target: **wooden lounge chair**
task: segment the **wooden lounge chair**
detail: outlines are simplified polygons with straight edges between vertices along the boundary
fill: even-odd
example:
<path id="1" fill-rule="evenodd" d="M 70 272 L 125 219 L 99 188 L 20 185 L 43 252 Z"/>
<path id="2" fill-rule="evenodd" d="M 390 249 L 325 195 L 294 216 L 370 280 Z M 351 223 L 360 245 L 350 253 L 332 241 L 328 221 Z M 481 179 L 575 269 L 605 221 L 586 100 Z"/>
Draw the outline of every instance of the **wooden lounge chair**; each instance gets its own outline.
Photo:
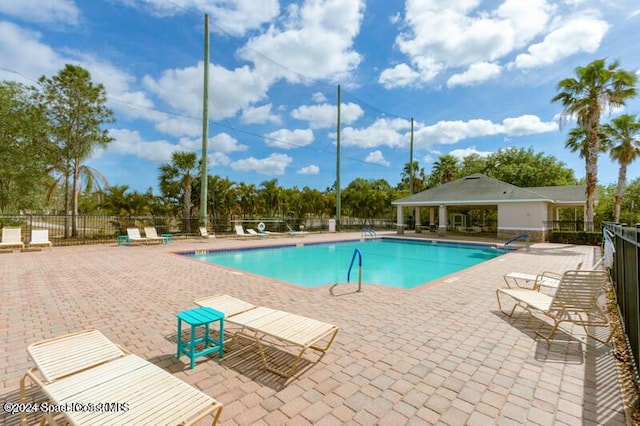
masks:
<path id="1" fill-rule="evenodd" d="M 504 288 L 496 290 L 496 295 L 499 307 L 502 312 L 511 317 L 519 306 L 524 309 L 532 316 L 537 311 L 553 321 L 553 326 L 548 335 L 541 334 L 539 330 L 535 332 L 549 342 L 562 322 L 567 322 L 583 326 L 587 335 L 603 343 L 608 343 L 611 337 L 611 332 L 607 339 L 603 340 L 590 333 L 588 327 L 608 327 L 609 323 L 607 315 L 599 304 L 598 299 L 604 292 L 609 279 L 607 272 L 600 270 L 573 270 L 565 272 L 561 277 L 556 290 L 553 296 L 532 289 L 516 288 Z M 500 298 L 501 294 L 509 296 L 516 302 L 510 312 L 504 311 Z"/>
<path id="2" fill-rule="evenodd" d="M 47 229 L 41 230 L 31 230 L 31 239 L 29 243 L 29 247 L 35 247 L 44 246 L 52 248 L 52 244 L 49 238 Z"/>
<path id="3" fill-rule="evenodd" d="M 144 229 L 146 241 L 147 240 L 150 242 L 165 243 L 165 238 L 161 236 L 158 236 L 157 232 L 155 227 L 145 227 Z"/>
<path id="4" fill-rule="evenodd" d="M 130 244 L 141 243 L 145 244 L 144 243 L 148 242 L 148 239 L 146 238 L 141 237 L 140 233 L 138 228 L 127 228 L 127 233 L 129 240 Z"/>
<path id="5" fill-rule="evenodd" d="M 213 424 L 217 424 L 222 408 L 222 404 L 155 365 L 117 346 L 96 330 L 87 330 L 82 332 L 51 339 L 29 346 L 28 351 L 36 366 L 25 375 L 38 385 L 53 404 L 81 404 L 110 402 L 109 410 L 85 411 L 68 410 L 63 413 L 67 422 L 73 425 L 94 424 L 194 424 L 209 415 L 213 415 Z M 46 419 L 52 424 L 57 423 L 50 413 L 45 413 Z"/>
<path id="6" fill-rule="evenodd" d="M 22 242 L 21 229 L 20 227 L 2 227 L 2 240 L 0 243 L 0 249 L 5 248 L 19 248 L 24 249 L 24 243 Z"/>
<path id="7" fill-rule="evenodd" d="M 329 349 L 335 338 L 339 329 L 337 326 L 299 315 L 264 307 L 258 307 L 244 301 L 228 295 L 219 295 L 196 300 L 195 303 L 200 306 L 210 307 L 225 314 L 225 322 L 242 328 L 234 334 L 229 344 L 232 345 L 234 339 L 238 336 L 243 336 L 249 338 L 256 344 L 264 366 L 268 370 L 286 378 L 292 377 L 295 373 L 306 350 L 310 348 L 323 353 Z M 297 356 L 285 371 L 270 365 L 261 342 L 266 338 L 273 338 L 279 343 L 298 349 Z M 327 341 L 323 346 L 318 344 L 322 341 Z"/>

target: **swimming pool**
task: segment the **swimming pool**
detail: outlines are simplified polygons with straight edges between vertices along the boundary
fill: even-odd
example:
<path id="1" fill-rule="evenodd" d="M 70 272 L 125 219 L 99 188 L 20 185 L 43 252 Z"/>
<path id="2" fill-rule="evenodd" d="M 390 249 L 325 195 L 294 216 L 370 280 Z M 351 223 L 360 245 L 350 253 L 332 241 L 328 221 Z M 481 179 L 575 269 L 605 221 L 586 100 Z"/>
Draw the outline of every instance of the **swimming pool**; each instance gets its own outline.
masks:
<path id="1" fill-rule="evenodd" d="M 417 241 L 388 238 L 376 239 L 344 242 L 299 244 L 282 246 L 200 252 L 180 253 L 200 260 L 260 275 L 307 288 L 312 288 L 330 284 L 347 283 L 347 274 L 356 249 L 360 252 L 362 260 L 362 284 L 377 284 L 407 289 L 413 288 L 458 271 L 502 255 L 505 251 L 489 245 L 469 244 L 429 241 Z M 356 253 L 351 274 L 350 282 L 357 283 L 359 257 Z"/>

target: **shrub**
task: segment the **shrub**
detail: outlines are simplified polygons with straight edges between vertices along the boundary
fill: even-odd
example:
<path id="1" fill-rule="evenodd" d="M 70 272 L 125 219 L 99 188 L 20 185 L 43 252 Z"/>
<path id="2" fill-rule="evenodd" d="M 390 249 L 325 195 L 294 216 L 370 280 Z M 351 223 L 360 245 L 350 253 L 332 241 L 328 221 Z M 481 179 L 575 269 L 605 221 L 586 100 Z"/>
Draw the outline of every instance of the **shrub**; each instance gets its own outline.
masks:
<path id="1" fill-rule="evenodd" d="M 584 245 L 601 245 L 602 241 L 602 232 L 598 231 L 552 231 L 549 235 L 549 242 L 558 243 Z"/>

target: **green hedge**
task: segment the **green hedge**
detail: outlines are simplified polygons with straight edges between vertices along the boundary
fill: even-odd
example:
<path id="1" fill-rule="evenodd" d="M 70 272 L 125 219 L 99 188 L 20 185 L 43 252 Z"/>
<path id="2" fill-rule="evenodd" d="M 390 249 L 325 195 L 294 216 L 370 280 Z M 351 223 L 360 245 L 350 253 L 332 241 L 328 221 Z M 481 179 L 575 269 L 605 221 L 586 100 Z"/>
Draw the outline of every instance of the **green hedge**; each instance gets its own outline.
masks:
<path id="1" fill-rule="evenodd" d="M 602 241 L 602 232 L 598 231 L 593 231 L 589 232 L 585 231 L 551 231 L 549 235 L 549 242 L 558 243 L 584 245 L 601 245 Z"/>

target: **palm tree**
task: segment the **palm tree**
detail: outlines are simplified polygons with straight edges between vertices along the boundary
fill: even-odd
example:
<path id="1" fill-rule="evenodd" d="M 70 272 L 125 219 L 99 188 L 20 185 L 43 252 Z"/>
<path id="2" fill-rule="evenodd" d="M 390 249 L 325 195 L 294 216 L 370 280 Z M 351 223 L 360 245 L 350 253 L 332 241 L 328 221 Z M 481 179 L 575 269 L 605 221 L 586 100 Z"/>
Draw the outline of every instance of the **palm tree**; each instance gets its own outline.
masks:
<path id="1" fill-rule="evenodd" d="M 196 154 L 192 152 L 186 152 L 176 151 L 172 153 L 172 159 L 171 163 L 167 163 L 160 166 L 160 189 L 164 196 L 177 199 L 182 199 L 183 211 L 185 220 L 185 224 L 189 223 L 192 213 L 192 187 L 194 178 L 199 172 Z"/>
<path id="2" fill-rule="evenodd" d="M 585 163 L 587 187 L 586 192 L 585 229 L 593 229 L 594 205 L 597 180 L 597 162 L 599 150 L 599 131 L 601 114 L 603 110 L 624 105 L 626 100 L 637 95 L 636 86 L 637 78 L 633 73 L 619 69 L 619 62 L 615 61 L 607 66 L 605 59 L 598 59 L 585 66 L 575 68 L 576 77 L 561 80 L 557 85 L 558 93 L 552 98 L 552 102 L 560 102 L 563 107 L 562 117 L 564 122 L 567 118 L 575 117 L 579 128 L 583 129 L 588 133 L 587 146 L 585 152 Z"/>
<path id="3" fill-rule="evenodd" d="M 275 217 L 277 211 L 280 206 L 281 198 L 282 188 L 278 186 L 278 181 L 276 178 L 266 181 L 264 181 L 260 184 L 262 201 L 263 201 L 264 213 L 271 217 Z"/>
<path id="4" fill-rule="evenodd" d="M 424 169 L 419 167 L 418 161 L 413 161 L 413 163 L 405 163 L 403 170 L 401 174 L 401 181 L 398 185 L 398 189 L 406 189 L 410 190 L 410 193 L 416 193 L 422 191 L 426 186 L 427 180 Z M 411 186 L 410 180 L 413 175 L 413 189 Z"/>
<path id="5" fill-rule="evenodd" d="M 603 131 L 611 142 L 610 157 L 619 163 L 619 168 L 615 206 L 614 221 L 619 223 L 623 191 L 625 186 L 627 170 L 628 165 L 634 161 L 640 154 L 640 123 L 635 115 L 625 114 L 611 120 L 611 124 L 606 124 L 602 126 Z"/>
<path id="6" fill-rule="evenodd" d="M 438 160 L 434 164 L 432 172 L 432 176 L 434 177 L 435 183 L 440 184 L 451 182 L 457 174 L 459 170 L 458 160 L 450 154 L 440 156 Z"/>
<path id="7" fill-rule="evenodd" d="M 579 152 L 579 157 L 585 159 L 586 159 L 588 152 L 588 132 L 584 129 L 578 127 L 570 130 L 568 139 L 565 143 L 565 148 L 569 149 L 572 152 Z M 598 136 L 599 140 L 599 152 L 602 153 L 609 151 L 609 142 L 608 137 L 601 128 Z"/>

